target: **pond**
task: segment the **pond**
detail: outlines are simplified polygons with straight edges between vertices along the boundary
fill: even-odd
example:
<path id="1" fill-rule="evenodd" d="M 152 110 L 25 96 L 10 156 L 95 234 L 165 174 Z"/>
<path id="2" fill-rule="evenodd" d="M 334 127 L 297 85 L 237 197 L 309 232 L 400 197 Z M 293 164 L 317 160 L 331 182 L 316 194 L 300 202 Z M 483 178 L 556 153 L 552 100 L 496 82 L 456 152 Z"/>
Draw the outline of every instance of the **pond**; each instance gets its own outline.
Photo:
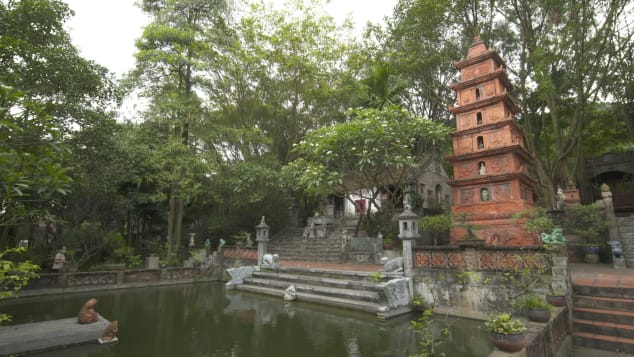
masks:
<path id="1" fill-rule="evenodd" d="M 408 320 L 416 318 L 416 314 L 386 321 L 378 321 L 372 316 L 298 302 L 288 303 L 278 299 L 234 291 L 226 291 L 222 283 L 201 283 L 196 284 L 94 292 L 90 294 L 72 294 L 14 300 L 10 305 L 3 301 L 2 312 L 13 315 L 13 323 L 25 323 L 76 316 L 81 305 L 90 297 L 98 298 L 97 311 L 108 319 L 119 321 L 119 343 L 107 346 L 92 345 L 76 347 L 60 351 L 39 354 L 38 356 L 92 357 L 103 356 L 166 356 L 191 357 L 195 356 L 266 357 L 326 356 L 333 357 L 407 356 L 415 354 L 419 349 L 419 337 L 409 327 Z M 492 349 L 487 331 L 477 321 L 438 318 L 452 326 L 452 335 L 440 346 L 447 356 L 488 356 Z"/>

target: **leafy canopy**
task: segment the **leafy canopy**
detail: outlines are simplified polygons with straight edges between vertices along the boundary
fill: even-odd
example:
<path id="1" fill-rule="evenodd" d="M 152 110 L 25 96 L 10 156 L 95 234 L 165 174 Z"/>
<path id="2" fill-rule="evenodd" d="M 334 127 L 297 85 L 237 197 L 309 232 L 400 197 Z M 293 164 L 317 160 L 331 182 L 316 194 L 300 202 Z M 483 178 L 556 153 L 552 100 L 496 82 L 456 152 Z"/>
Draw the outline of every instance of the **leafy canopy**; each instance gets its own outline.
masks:
<path id="1" fill-rule="evenodd" d="M 370 188 L 403 183 L 422 155 L 440 148 L 447 140 L 452 129 L 448 127 L 414 115 L 400 107 L 392 105 L 382 109 L 355 109 L 347 111 L 348 121 L 342 123 L 322 127 L 311 132 L 294 149 L 299 158 L 285 168 L 295 180 L 296 188 L 302 188 L 309 193 L 320 194 L 342 189 L 347 191 L 353 188 Z"/>

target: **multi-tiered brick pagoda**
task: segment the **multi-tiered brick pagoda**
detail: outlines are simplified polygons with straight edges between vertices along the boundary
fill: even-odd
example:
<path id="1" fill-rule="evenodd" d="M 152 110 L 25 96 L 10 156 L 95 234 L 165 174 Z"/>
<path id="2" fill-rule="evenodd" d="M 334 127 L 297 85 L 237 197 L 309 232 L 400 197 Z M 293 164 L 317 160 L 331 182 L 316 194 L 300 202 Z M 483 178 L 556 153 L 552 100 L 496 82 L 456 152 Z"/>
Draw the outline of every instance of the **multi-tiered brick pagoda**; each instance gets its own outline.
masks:
<path id="1" fill-rule="evenodd" d="M 525 148 L 522 133 L 513 116 L 519 111 L 508 93 L 513 88 L 505 72 L 505 64 L 495 50 L 489 50 L 481 38 L 476 37 L 468 51 L 466 59 L 453 63 L 461 72 L 461 82 L 449 85 L 457 94 L 456 104 L 448 110 L 455 115 L 457 129 L 453 136 L 454 155 L 448 158 L 453 162 L 454 178 L 452 182 L 454 202 L 452 209 L 455 224 L 451 231 L 452 245 L 466 237 L 483 239 L 488 246 L 521 246 L 537 244 L 537 237 L 528 233 L 511 218 L 513 214 L 532 207 L 534 182 L 528 174 L 528 163 L 531 157 Z"/>

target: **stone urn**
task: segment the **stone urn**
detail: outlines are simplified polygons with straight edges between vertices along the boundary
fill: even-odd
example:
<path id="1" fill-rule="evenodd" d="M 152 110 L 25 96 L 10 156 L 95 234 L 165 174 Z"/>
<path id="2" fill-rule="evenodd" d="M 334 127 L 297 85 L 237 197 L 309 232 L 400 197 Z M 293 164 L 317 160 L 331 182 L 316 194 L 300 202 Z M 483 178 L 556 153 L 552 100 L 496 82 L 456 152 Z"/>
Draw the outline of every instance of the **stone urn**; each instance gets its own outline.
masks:
<path id="1" fill-rule="evenodd" d="M 547 303 L 553 306 L 557 307 L 561 307 L 565 306 L 567 302 L 567 298 L 565 294 L 548 294 L 547 296 L 546 294 L 546 299 Z"/>
<path id="2" fill-rule="evenodd" d="M 527 310 L 526 308 L 526 313 L 528 320 L 535 322 L 544 323 L 549 321 L 551 315 L 550 311 L 546 308 L 528 308 Z"/>
<path id="3" fill-rule="evenodd" d="M 526 340 L 524 332 L 509 334 L 504 334 L 495 332 L 491 332 L 491 338 L 493 343 L 496 347 L 502 351 L 507 352 L 519 352 L 524 348 L 526 344 Z"/>

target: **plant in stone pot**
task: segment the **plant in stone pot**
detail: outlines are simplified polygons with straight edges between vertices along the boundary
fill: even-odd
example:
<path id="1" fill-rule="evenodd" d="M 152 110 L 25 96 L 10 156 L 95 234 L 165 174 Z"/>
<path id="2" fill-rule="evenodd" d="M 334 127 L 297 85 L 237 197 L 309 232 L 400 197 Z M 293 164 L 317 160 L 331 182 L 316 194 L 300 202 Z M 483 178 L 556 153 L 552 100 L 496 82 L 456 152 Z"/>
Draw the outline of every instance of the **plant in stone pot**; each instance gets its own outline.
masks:
<path id="1" fill-rule="evenodd" d="M 493 344 L 499 349 L 506 352 L 518 352 L 522 350 L 526 344 L 526 339 L 524 333 L 526 327 L 523 320 L 513 319 L 511 314 L 507 313 L 496 313 L 490 315 L 484 325 L 490 329 Z"/>
<path id="2" fill-rule="evenodd" d="M 520 300 L 520 302 L 516 305 L 526 311 L 526 316 L 530 321 L 544 323 L 550 320 L 552 306 L 547 303 L 540 297 L 536 295 L 529 295 Z"/>
<path id="3" fill-rule="evenodd" d="M 565 226 L 567 231 L 582 237 L 584 241 L 581 248 L 585 254 L 585 261 L 589 263 L 597 263 L 599 259 L 599 253 L 604 241 L 602 238 L 606 233 L 607 227 L 604 211 L 602 206 L 597 204 L 581 205 L 569 208 L 566 213 Z"/>
<path id="4" fill-rule="evenodd" d="M 553 290 L 546 295 L 546 302 L 552 306 L 559 307 L 565 306 L 567 303 L 567 293 L 564 291 L 557 291 Z"/>

